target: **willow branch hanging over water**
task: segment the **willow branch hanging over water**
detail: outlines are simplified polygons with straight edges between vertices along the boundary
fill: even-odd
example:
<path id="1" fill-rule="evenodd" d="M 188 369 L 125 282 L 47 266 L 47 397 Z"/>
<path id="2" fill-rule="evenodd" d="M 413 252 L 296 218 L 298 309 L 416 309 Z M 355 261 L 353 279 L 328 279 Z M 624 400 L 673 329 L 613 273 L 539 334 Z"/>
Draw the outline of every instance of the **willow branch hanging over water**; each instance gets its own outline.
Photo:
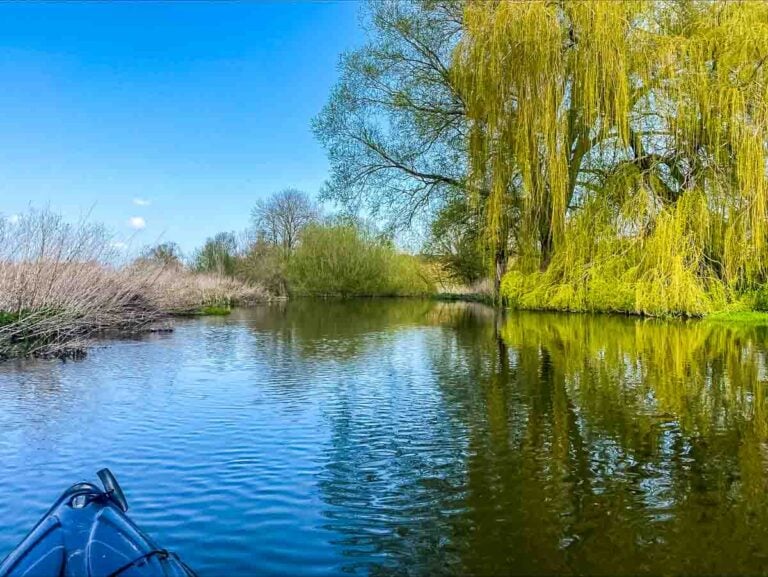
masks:
<path id="1" fill-rule="evenodd" d="M 471 127 L 469 151 L 470 182 L 486 217 L 485 237 L 492 249 L 508 243 L 514 257 L 503 288 L 508 298 L 523 306 L 582 310 L 597 309 L 650 313 L 704 314 L 766 282 L 768 194 L 768 2 L 613 2 L 581 0 L 556 2 L 469 2 L 464 15 L 464 34 L 454 54 L 453 71 L 464 96 Z"/>

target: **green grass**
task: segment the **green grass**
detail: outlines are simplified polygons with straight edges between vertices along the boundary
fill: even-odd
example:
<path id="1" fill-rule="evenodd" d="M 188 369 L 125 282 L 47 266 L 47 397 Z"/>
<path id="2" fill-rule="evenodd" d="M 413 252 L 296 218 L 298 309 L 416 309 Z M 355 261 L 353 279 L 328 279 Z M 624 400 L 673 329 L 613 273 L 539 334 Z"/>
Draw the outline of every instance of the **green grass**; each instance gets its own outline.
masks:
<path id="1" fill-rule="evenodd" d="M 13 312 L 2 310 L 0 310 L 0 327 L 18 322 L 33 314 L 35 314 L 37 318 L 49 318 L 61 312 L 54 309 L 40 309 L 35 311 L 25 310 Z"/>
<path id="2" fill-rule="evenodd" d="M 741 311 L 723 311 L 711 314 L 704 318 L 707 321 L 715 322 L 736 323 L 758 325 L 768 325 L 768 312 L 743 310 Z"/>
<path id="3" fill-rule="evenodd" d="M 19 314 L 5 311 L 0 311 L 0 327 L 6 325 L 13 323 L 19 320 Z"/>
<path id="4" fill-rule="evenodd" d="M 194 310 L 174 313 L 174 316 L 181 317 L 213 316 L 225 316 L 230 314 L 232 310 L 231 307 L 224 305 L 208 305 Z"/>
<path id="5" fill-rule="evenodd" d="M 225 316 L 230 314 L 232 309 L 228 307 L 224 306 L 216 305 L 212 305 L 201 308 L 199 314 L 205 316 Z"/>

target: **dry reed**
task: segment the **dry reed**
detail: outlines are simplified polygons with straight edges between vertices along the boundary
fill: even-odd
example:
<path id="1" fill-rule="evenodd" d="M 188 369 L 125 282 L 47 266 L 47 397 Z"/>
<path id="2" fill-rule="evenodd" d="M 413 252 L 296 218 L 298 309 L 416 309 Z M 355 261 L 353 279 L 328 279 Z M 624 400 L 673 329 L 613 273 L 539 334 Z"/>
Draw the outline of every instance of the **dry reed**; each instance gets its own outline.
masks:
<path id="1" fill-rule="evenodd" d="M 82 354 L 90 339 L 105 331 L 142 331 L 175 314 L 188 314 L 211 304 L 228 306 L 262 300 L 268 297 L 266 291 L 227 277 L 195 274 L 180 266 L 163 266 L 144 263 L 121 265 L 110 236 L 104 228 L 84 222 L 72 225 L 49 211 L 32 211 L 13 222 L 0 218 L 0 358 L 15 356 L 72 356 Z"/>

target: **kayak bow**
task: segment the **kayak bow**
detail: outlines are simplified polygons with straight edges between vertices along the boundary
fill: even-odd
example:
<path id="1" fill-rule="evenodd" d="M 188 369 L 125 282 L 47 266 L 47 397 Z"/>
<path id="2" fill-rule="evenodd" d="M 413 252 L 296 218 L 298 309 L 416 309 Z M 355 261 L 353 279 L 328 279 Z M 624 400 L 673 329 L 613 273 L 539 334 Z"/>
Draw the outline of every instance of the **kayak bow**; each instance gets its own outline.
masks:
<path id="1" fill-rule="evenodd" d="M 98 472 L 104 491 L 89 483 L 78 483 L 66 490 L 26 537 L 0 564 L 0 577 L 195 577 L 195 573 L 174 554 L 160 548 L 125 515 L 128 508 L 124 495 L 112 473 L 106 468 Z"/>

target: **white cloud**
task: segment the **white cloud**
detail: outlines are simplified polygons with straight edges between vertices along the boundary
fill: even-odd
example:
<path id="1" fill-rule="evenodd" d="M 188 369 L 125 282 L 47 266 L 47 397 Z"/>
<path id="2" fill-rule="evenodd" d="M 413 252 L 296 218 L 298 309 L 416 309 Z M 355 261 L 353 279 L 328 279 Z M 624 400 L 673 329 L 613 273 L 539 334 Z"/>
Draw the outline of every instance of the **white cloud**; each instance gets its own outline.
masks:
<path id="1" fill-rule="evenodd" d="M 151 201 L 147 199 L 137 197 L 133 199 L 133 204 L 137 206 L 149 206 L 151 203 Z"/>
<path id="2" fill-rule="evenodd" d="M 21 218 L 22 217 L 18 214 L 14 214 L 7 217 L 7 221 L 11 224 L 15 224 L 19 222 Z"/>
<path id="3" fill-rule="evenodd" d="M 133 216 L 128 221 L 128 225 L 132 228 L 136 230 L 140 230 L 146 228 L 146 222 L 144 218 L 140 216 Z"/>
<path id="4" fill-rule="evenodd" d="M 125 250 L 128 246 L 127 243 L 120 241 L 116 241 L 111 243 L 111 246 L 116 249 L 121 251 Z"/>

